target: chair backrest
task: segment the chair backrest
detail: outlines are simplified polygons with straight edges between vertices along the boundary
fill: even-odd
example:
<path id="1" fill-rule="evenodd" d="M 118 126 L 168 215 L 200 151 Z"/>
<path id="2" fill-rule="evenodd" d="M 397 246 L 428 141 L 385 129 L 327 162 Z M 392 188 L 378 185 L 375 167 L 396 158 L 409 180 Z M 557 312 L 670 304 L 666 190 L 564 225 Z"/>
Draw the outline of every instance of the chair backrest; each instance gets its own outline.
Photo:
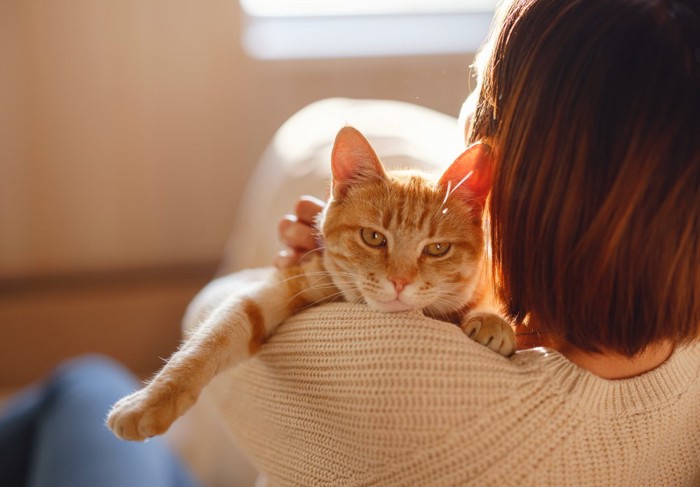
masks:
<path id="1" fill-rule="evenodd" d="M 292 210 L 299 196 L 308 194 L 326 199 L 330 173 L 330 154 L 335 136 L 341 127 L 351 124 L 365 135 L 387 168 L 414 168 L 439 170 L 450 164 L 465 147 L 455 118 L 423 107 L 402 102 L 386 100 L 358 100 L 335 98 L 322 100 L 306 107 L 293 116 L 278 129 L 262 156 L 247 185 L 238 208 L 220 272 L 224 274 L 245 268 L 268 266 L 280 248 L 277 233 L 277 223 L 282 216 Z"/>

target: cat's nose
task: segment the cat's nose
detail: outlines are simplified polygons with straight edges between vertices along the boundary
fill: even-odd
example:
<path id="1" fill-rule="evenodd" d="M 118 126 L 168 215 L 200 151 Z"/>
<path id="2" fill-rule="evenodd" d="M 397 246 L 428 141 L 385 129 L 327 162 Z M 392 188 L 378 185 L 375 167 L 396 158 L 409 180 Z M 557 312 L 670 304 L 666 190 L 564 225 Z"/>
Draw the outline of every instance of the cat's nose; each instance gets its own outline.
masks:
<path id="1" fill-rule="evenodd" d="M 400 277 L 393 277 L 389 279 L 394 283 L 395 290 L 396 288 L 397 293 L 399 293 L 404 289 L 406 285 L 410 284 L 410 282 L 408 279 Z"/>

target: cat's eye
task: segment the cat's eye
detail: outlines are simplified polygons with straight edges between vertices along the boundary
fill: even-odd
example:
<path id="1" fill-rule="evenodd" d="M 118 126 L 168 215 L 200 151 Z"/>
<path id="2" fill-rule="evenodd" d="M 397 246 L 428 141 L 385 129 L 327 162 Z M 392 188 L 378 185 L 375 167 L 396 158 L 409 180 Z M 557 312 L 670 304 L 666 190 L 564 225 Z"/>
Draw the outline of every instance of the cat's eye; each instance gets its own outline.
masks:
<path id="1" fill-rule="evenodd" d="M 370 246 L 377 247 L 386 246 L 386 240 L 385 236 L 381 233 L 369 228 L 361 228 L 361 236 L 364 242 Z"/>
<path id="2" fill-rule="evenodd" d="M 450 243 L 442 243 L 436 242 L 438 243 L 433 243 L 428 245 L 424 247 L 423 252 L 430 256 L 437 257 L 445 255 L 449 251 L 450 247 Z"/>

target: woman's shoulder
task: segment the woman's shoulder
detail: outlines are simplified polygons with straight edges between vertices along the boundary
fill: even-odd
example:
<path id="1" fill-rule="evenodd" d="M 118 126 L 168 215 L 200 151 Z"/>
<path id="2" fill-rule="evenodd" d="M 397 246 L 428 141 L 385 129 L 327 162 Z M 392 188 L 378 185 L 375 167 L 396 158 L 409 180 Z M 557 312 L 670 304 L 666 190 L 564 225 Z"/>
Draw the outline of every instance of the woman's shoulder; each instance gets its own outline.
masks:
<path id="1" fill-rule="evenodd" d="M 308 359 L 309 371 L 317 367 L 329 373 L 335 378 L 359 383 L 371 377 L 380 377 L 384 380 L 408 381 L 417 393 L 432 394 L 436 397 L 449 396 L 449 401 L 455 398 L 444 384 L 449 383 L 457 390 L 466 391 L 462 400 L 466 406 L 505 401 L 521 401 L 531 398 L 534 391 L 574 403 L 596 415 L 635 413 L 641 409 L 658 407 L 665 399 L 672 400 L 685 390 L 700 386 L 700 344 L 679 347 L 667 362 L 646 374 L 626 380 L 605 380 L 573 364 L 557 351 L 546 348 L 536 348 L 518 352 L 510 358 L 506 358 L 473 341 L 454 325 L 426 317 L 419 312 L 379 313 L 364 305 L 337 303 L 308 309 L 289 319 L 272 339 L 268 348 L 262 351 L 261 360 L 285 361 L 284 356 L 297 360 Z M 373 384 L 384 391 L 387 385 L 380 381 Z"/>
<path id="2" fill-rule="evenodd" d="M 663 418 L 676 413 L 690 417 L 683 411 L 699 399 L 700 346 L 679 348 L 665 364 L 643 376 L 623 381 L 606 381 L 580 369 L 554 350 L 533 348 L 506 358 L 466 338 L 458 327 L 424 317 L 421 313 L 378 313 L 365 306 L 342 303 L 309 308 L 286 321 L 255 357 L 218 377 L 208 389 L 214 396 L 228 428 L 264 471 L 293 485 L 313 485 L 322 477 L 330 486 L 351 482 L 387 485 L 425 485 L 415 481 L 418 474 L 449 473 L 460 480 L 442 482 L 443 486 L 465 484 L 467 479 L 484 478 L 483 485 L 501 485 L 503 478 L 487 480 L 491 463 L 505 461 L 501 474 L 522 470 L 522 465 L 544 462 L 556 451 L 565 451 L 565 442 L 582 434 L 587 438 L 618 440 L 625 432 L 641 430 L 640 421 L 661 427 Z M 675 421 L 680 429 L 690 421 Z"/>
<path id="3" fill-rule="evenodd" d="M 268 363 L 294 361 L 305 366 L 308 373 L 326 372 L 329 380 L 354 382 L 358 386 L 376 388 L 386 394 L 388 382 L 402 383 L 401 389 L 438 398 L 448 396 L 450 401 L 454 401 L 458 391 L 470 391 L 463 396 L 464 404 L 496 400 L 516 394 L 518 389 L 527 387 L 537 382 L 541 365 L 547 363 L 547 351 L 533 351 L 526 356 L 504 357 L 469 338 L 456 325 L 426 317 L 419 312 L 380 313 L 366 306 L 346 303 L 336 303 L 308 309 L 288 319 L 261 351 L 259 359 Z"/>

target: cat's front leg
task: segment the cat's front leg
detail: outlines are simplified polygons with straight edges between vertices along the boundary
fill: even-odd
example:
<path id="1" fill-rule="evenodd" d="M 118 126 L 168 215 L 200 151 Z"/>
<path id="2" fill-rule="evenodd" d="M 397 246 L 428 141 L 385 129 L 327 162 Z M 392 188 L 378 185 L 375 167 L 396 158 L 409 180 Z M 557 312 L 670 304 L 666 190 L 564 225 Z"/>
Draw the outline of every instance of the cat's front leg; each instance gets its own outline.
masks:
<path id="1" fill-rule="evenodd" d="M 509 323 L 496 313 L 486 311 L 472 310 L 465 315 L 460 325 L 465 334 L 477 342 L 504 356 L 508 357 L 514 353 L 516 345 L 516 338 L 513 329 Z"/>
<path id="2" fill-rule="evenodd" d="M 196 401 L 200 391 L 191 385 L 180 380 L 173 380 L 168 378 L 168 372 L 165 368 L 148 386 L 121 399 L 114 405 L 107 418 L 107 423 L 110 429 L 119 437 L 126 440 L 142 441 L 150 437 L 165 433 L 176 419 L 191 407 Z"/>
<path id="3" fill-rule="evenodd" d="M 222 303 L 204 319 L 203 323 L 193 330 L 181 349 L 174 354 L 163 369 L 145 388 L 130 395 L 117 402 L 108 415 L 107 424 L 118 437 L 130 440 L 141 440 L 164 433 L 178 417 L 185 413 L 196 401 L 200 393 L 213 377 L 221 371 L 237 364 L 254 354 L 282 321 L 297 310 L 335 296 L 337 292 L 322 266 L 320 259 L 316 258 L 294 267 L 279 271 L 248 289 L 245 293 L 233 295 Z"/>
<path id="4" fill-rule="evenodd" d="M 201 391 L 218 372 L 235 364 L 250 356 L 252 345 L 258 346 L 259 338 L 253 322 L 257 322 L 255 303 L 250 299 L 233 298 L 221 304 L 190 336 L 164 367 L 146 387 L 120 400 L 114 405 L 107 418 L 107 425 L 119 438 L 139 441 L 165 432 L 177 418 L 186 412 L 196 401 Z"/>

